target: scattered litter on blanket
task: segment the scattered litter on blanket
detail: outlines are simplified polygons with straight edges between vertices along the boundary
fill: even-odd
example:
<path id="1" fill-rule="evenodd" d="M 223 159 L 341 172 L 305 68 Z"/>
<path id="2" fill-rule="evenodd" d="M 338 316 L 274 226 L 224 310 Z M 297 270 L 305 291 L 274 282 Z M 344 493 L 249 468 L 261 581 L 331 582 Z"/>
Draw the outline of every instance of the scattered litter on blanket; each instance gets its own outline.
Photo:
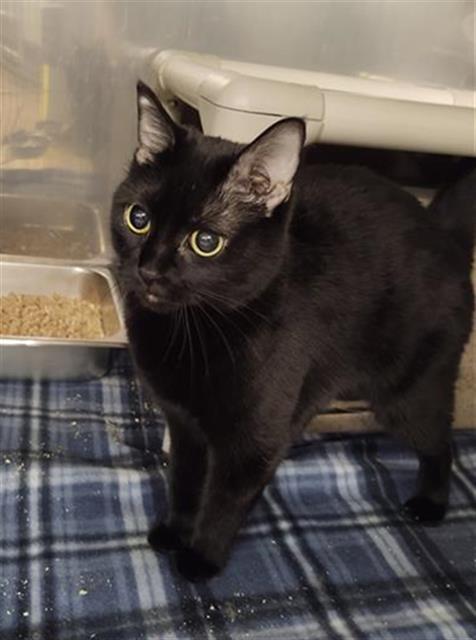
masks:
<path id="1" fill-rule="evenodd" d="M 241 613 L 241 609 L 237 609 L 232 602 L 226 602 L 223 607 L 223 612 L 226 618 L 232 623 L 236 620 L 238 614 Z"/>
<path id="2" fill-rule="evenodd" d="M 386 475 L 378 466 L 374 479 L 365 482 L 361 475 L 362 464 L 351 443 L 307 445 L 278 472 L 273 490 L 293 512 L 272 518 L 266 514 L 267 497 L 250 517 L 247 534 L 238 539 L 237 564 L 208 586 L 196 587 L 172 576 L 166 558 L 152 555 L 146 544 L 146 531 L 165 502 L 165 484 L 156 477 L 163 473 L 161 456 L 141 455 L 140 449 L 159 447 L 163 432 L 163 416 L 155 420 L 129 386 L 129 378 L 120 379 L 115 368 L 110 376 L 91 383 L 56 383 L 43 387 L 43 396 L 53 406 L 39 407 L 28 386 L 18 383 L 4 387 L 0 412 L 2 443 L 0 464 L 4 519 L 0 537 L 0 638 L 39 640 L 51 637 L 50 628 L 82 640 L 100 640 L 107 635 L 116 640 L 223 637 L 253 640 L 257 638 L 328 637 L 319 622 L 326 619 L 347 637 L 346 621 L 356 624 L 355 636 L 432 637 L 442 633 L 451 638 L 473 637 L 471 602 L 458 588 L 458 575 L 472 587 L 476 560 L 468 529 L 474 509 L 458 483 L 454 487 L 455 508 L 450 512 L 448 524 L 436 530 L 410 529 L 377 503 L 374 520 L 367 529 L 369 489 L 384 491 Z M 474 435 L 457 434 L 462 474 L 474 469 Z M 371 462 L 378 457 L 383 465 L 401 454 L 384 439 L 371 437 L 376 451 L 368 450 Z M 344 475 L 335 469 L 334 454 L 342 455 L 342 447 L 348 448 Z M 319 573 L 318 580 L 297 569 L 292 559 Z M 413 467 L 397 468 L 402 486 Z M 309 559 L 300 556 L 300 545 L 310 544 Z M 425 540 L 432 542 L 432 554 L 417 546 Z M 104 425 L 108 419 L 117 439 Z M 312 564 L 312 558 L 322 562 L 319 569 Z M 434 621 L 427 611 L 438 613 Z"/>

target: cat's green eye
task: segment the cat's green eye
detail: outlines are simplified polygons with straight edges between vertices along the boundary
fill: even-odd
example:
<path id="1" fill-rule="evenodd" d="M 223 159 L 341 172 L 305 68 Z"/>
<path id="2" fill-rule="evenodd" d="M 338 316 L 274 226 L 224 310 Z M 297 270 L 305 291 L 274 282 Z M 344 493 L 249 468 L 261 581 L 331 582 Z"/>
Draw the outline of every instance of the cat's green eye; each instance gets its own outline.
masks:
<path id="1" fill-rule="evenodd" d="M 202 257 L 213 257 L 219 254 L 225 246 L 225 240 L 222 236 L 210 231 L 200 230 L 196 230 L 189 236 L 189 243 L 193 251 L 198 255 Z"/>
<path id="2" fill-rule="evenodd" d="M 131 204 L 126 207 L 124 211 L 124 221 L 129 230 L 136 234 L 143 235 L 147 234 L 150 231 L 151 225 L 149 214 L 136 204 Z"/>

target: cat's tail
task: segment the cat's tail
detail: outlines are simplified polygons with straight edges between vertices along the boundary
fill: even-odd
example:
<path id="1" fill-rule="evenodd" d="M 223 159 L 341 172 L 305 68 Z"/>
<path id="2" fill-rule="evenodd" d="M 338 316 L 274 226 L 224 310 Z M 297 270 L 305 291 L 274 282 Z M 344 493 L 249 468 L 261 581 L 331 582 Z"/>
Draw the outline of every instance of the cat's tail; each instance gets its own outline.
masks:
<path id="1" fill-rule="evenodd" d="M 467 263 L 471 266 L 474 251 L 476 227 L 476 161 L 473 161 L 464 176 L 460 177 L 445 187 L 437 194 L 429 207 L 430 212 L 441 228 L 451 235 L 458 244 Z"/>

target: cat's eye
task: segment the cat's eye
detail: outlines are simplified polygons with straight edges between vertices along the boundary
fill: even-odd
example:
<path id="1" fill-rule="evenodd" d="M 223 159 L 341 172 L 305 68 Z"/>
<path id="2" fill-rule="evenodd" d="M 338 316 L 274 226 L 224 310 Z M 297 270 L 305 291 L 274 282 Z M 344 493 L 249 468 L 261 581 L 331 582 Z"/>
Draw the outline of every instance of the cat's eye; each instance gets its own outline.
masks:
<path id="1" fill-rule="evenodd" d="M 136 204 L 133 204 L 126 207 L 124 211 L 124 221 L 127 227 L 135 234 L 144 235 L 150 231 L 151 224 L 149 214 Z"/>
<path id="2" fill-rule="evenodd" d="M 224 238 L 218 234 L 210 231 L 200 230 L 196 230 L 189 236 L 189 243 L 193 251 L 198 255 L 204 257 L 213 257 L 221 252 L 225 244 Z"/>

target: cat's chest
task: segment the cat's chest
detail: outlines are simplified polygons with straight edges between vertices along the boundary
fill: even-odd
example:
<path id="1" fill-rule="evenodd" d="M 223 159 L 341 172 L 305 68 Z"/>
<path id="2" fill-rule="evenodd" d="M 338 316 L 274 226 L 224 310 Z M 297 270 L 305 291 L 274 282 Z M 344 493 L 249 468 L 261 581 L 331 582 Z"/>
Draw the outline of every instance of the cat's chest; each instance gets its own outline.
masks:
<path id="1" fill-rule="evenodd" d="M 147 383 L 160 403 L 184 407 L 194 415 L 224 410 L 243 395 L 243 385 L 250 363 L 245 350 L 242 335 L 225 326 L 217 326 L 212 329 L 200 325 L 190 317 L 178 314 L 172 317 L 150 316 L 139 313 L 130 313 L 127 319 L 127 326 L 131 350 L 140 375 Z"/>

